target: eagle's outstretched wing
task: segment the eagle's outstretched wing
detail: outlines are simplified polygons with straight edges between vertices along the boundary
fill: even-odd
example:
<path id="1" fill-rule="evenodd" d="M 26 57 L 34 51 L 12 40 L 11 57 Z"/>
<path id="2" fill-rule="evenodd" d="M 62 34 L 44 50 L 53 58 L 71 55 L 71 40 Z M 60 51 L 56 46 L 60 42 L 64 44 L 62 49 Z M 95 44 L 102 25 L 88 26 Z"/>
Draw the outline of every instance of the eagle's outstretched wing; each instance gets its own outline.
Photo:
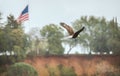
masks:
<path id="1" fill-rule="evenodd" d="M 73 29 L 68 25 L 63 22 L 61 22 L 60 25 L 62 26 L 68 31 L 69 35 L 73 35 L 74 33 Z"/>
<path id="2" fill-rule="evenodd" d="M 76 38 L 77 37 L 79 33 L 83 31 L 85 27 L 82 27 L 81 29 L 74 33 L 74 36 L 73 34 L 72 38 Z"/>

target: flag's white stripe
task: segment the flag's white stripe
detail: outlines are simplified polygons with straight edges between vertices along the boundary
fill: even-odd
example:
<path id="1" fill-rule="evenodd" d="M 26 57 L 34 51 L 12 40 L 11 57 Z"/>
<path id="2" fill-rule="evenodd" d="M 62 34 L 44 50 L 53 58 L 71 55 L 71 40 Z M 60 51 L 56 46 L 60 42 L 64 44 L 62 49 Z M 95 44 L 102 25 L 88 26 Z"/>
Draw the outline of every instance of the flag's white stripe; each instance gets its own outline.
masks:
<path id="1" fill-rule="evenodd" d="M 18 22 L 20 22 L 25 21 L 29 19 L 28 14 L 27 12 L 26 14 L 22 15 L 18 18 Z"/>

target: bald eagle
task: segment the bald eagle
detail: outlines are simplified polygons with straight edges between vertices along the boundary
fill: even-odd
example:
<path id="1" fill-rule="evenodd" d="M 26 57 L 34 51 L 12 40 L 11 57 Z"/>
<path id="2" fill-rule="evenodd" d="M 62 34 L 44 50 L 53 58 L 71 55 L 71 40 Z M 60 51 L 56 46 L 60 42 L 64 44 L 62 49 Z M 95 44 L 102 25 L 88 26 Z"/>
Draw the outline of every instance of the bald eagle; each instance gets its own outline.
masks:
<path id="1" fill-rule="evenodd" d="M 83 27 L 79 30 L 75 32 L 73 31 L 75 30 L 71 29 L 73 28 L 63 22 L 60 22 L 60 25 L 65 28 L 68 32 L 71 38 L 77 38 L 79 34 L 79 33 L 83 31 L 85 27 Z"/>

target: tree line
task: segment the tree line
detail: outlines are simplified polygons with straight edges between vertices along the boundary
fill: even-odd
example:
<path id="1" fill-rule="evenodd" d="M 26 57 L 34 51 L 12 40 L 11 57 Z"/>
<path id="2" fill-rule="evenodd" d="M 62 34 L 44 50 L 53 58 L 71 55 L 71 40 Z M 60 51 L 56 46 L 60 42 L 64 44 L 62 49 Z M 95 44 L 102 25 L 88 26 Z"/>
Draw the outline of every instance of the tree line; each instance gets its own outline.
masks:
<path id="1" fill-rule="evenodd" d="M 23 24 L 18 24 L 13 15 L 9 15 L 7 18 L 7 21 L 3 23 L 1 23 L 0 28 L 0 56 L 1 64 L 5 62 L 10 62 L 8 61 L 13 62 L 15 62 L 24 58 L 25 58 L 26 54 L 26 51 L 29 44 L 29 42 L 27 38 L 27 34 L 25 34 L 22 26 L 21 25 Z M 1 13 L 0 16 L 1 17 Z M 3 18 L 0 18 L 1 19 Z"/>
<path id="2" fill-rule="evenodd" d="M 108 21 L 107 19 L 103 17 L 87 16 L 83 16 L 78 19 L 77 19 L 71 24 L 74 29 L 74 30 L 78 30 L 82 27 L 83 27 L 84 25 L 85 29 L 76 40 L 78 41 L 75 41 L 70 39 L 64 40 L 60 40 L 67 35 L 67 34 L 63 28 L 59 25 L 53 24 L 43 25 L 45 26 L 41 28 L 43 29 L 37 28 L 32 28 L 32 31 L 28 32 L 30 33 L 25 33 L 22 24 L 17 23 L 17 22 L 12 14 L 7 17 L 7 21 L 2 24 L 1 22 L 2 18 L 2 14 L 0 12 L 0 53 L 5 56 L 9 53 L 10 56 L 14 55 L 13 54 L 17 56 L 18 60 L 19 58 L 23 58 L 27 55 L 49 55 L 53 54 L 56 55 L 63 55 L 65 51 L 65 46 L 64 48 L 63 44 L 68 45 L 71 49 L 77 45 L 87 49 L 87 50 L 89 53 L 94 52 L 99 52 L 101 53 L 106 52 L 108 53 L 112 51 L 114 55 L 115 54 L 120 54 L 120 27 L 117 21 L 117 18 L 114 18 Z M 83 49 L 82 51 L 84 51 Z"/>

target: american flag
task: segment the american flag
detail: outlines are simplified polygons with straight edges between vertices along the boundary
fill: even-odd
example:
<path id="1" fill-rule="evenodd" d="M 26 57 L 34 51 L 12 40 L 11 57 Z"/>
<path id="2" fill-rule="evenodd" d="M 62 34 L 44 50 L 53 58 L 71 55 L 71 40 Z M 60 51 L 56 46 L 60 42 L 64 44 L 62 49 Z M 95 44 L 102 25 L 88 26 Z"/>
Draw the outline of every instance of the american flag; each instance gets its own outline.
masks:
<path id="1" fill-rule="evenodd" d="M 19 23 L 23 22 L 29 19 L 28 8 L 28 4 L 21 13 L 17 20 L 18 24 Z"/>

